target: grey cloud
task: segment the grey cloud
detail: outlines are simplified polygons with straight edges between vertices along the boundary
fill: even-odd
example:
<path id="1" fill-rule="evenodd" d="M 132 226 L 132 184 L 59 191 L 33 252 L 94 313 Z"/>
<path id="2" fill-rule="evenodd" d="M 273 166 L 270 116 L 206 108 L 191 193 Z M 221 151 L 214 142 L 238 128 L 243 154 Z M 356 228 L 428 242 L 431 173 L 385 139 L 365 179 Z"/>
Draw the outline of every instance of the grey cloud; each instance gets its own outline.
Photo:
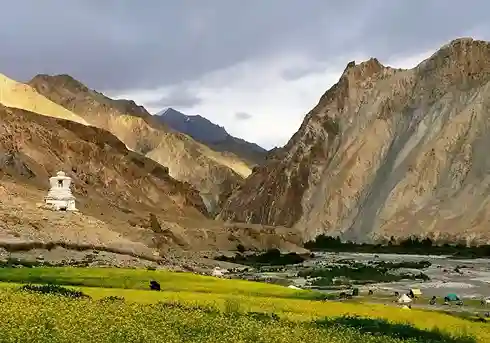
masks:
<path id="1" fill-rule="evenodd" d="M 238 120 L 247 120 L 253 118 L 251 117 L 253 116 L 248 113 L 242 112 L 239 112 L 235 113 L 235 118 Z"/>
<path id="2" fill-rule="evenodd" d="M 312 65 L 304 66 L 296 68 L 290 68 L 283 71 L 281 75 L 283 79 L 293 81 L 314 73 L 320 72 L 325 70 L 327 66 L 323 63 L 318 63 Z"/>
<path id="3" fill-rule="evenodd" d="M 199 105 L 203 100 L 199 97 L 189 89 L 184 87 L 172 87 L 169 93 L 164 96 L 160 99 L 156 101 L 146 103 L 147 107 L 163 109 L 168 107 L 179 108 L 190 108 L 194 106 Z"/>
<path id="4" fill-rule="evenodd" d="M 490 3 L 484 0 L 468 0 L 463 2 L 435 0 L 344 0 L 310 0 L 306 3 L 299 0 L 206 0 L 152 1 L 151 5 L 129 0 L 18 0 L 5 2 L 2 9 L 5 14 L 0 22 L 0 71 L 16 79 L 26 80 L 39 73 L 57 74 L 67 73 L 87 83 L 89 87 L 104 91 L 113 91 L 173 85 L 198 78 L 204 74 L 255 57 L 292 52 L 306 54 L 320 62 L 328 62 L 339 59 L 346 63 L 359 52 L 384 59 L 396 54 L 416 53 L 446 42 L 476 27 L 480 28 L 482 36 L 490 34 L 488 15 Z M 285 77 L 298 77 L 302 72 L 290 72 Z"/>

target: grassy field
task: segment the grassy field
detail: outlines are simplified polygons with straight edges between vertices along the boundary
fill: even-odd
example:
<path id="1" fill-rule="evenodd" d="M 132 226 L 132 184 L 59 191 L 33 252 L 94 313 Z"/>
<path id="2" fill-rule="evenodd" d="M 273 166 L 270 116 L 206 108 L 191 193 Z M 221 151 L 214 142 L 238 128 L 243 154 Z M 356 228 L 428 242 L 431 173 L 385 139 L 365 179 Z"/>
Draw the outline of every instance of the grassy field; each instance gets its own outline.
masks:
<path id="1" fill-rule="evenodd" d="M 158 271 L 94 268 L 23 268 L 19 269 L 0 269 L 0 280 L 4 281 L 0 290 L 0 342 L 225 342 L 330 342 L 335 343 L 358 342 L 435 342 L 459 343 L 490 342 L 490 324 L 475 322 L 441 313 L 418 310 L 405 310 L 378 304 L 346 303 L 318 300 L 318 294 L 314 292 L 293 290 L 279 286 L 236 280 L 224 280 L 184 273 L 174 273 Z M 91 297 L 90 299 L 74 299 L 53 295 L 43 295 L 19 291 L 19 282 L 62 284 L 80 290 Z M 158 292 L 146 290 L 150 280 L 156 280 L 162 285 L 162 291 Z M 110 296 L 124 297 L 123 301 L 105 299 Z"/>

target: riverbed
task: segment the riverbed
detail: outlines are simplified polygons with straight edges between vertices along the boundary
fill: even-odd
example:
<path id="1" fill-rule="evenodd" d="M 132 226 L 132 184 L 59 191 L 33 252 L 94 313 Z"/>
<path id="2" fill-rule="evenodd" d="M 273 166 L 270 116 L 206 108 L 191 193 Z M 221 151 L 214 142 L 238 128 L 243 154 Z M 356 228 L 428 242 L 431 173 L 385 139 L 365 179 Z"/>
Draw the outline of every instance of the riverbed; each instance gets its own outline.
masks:
<path id="1" fill-rule="evenodd" d="M 397 282 L 387 283 L 380 283 L 360 286 L 360 289 L 371 289 L 375 291 L 383 293 L 406 292 L 411 288 L 420 288 L 425 296 L 432 296 L 443 297 L 449 293 L 455 293 L 464 298 L 479 298 L 490 296 L 490 259 L 456 259 L 446 256 L 420 255 L 378 254 L 356 253 L 317 253 L 315 258 L 305 263 L 305 265 L 312 265 L 334 263 L 339 260 L 344 259 L 350 259 L 362 262 L 366 262 L 371 260 L 397 262 L 410 261 L 427 261 L 431 262 L 431 266 L 421 271 L 431 278 L 429 281 L 402 280 Z"/>

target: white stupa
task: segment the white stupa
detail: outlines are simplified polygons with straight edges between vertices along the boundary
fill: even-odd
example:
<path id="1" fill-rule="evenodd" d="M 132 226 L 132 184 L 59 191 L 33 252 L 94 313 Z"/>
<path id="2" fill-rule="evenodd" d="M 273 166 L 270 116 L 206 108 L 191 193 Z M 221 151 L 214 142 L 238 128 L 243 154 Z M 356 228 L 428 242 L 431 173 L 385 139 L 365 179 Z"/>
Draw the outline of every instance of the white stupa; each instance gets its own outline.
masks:
<path id="1" fill-rule="evenodd" d="M 72 179 L 66 175 L 63 171 L 59 171 L 57 174 L 49 179 L 50 185 L 51 187 L 48 194 L 45 198 L 45 203 L 52 206 L 55 210 L 62 211 L 77 211 L 75 204 L 75 198 L 72 194 L 70 187 Z"/>

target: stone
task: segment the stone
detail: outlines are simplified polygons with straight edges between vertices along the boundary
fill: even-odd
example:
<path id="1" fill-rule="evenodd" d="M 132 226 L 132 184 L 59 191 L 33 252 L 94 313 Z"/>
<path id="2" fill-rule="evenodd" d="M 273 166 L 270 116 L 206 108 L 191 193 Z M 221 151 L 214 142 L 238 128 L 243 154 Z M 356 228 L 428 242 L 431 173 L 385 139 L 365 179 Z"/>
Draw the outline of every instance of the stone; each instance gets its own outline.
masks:
<path id="1" fill-rule="evenodd" d="M 72 193 L 70 188 L 72 180 L 69 176 L 66 175 L 63 171 L 59 171 L 57 174 L 49 179 L 50 185 L 51 187 L 45 199 L 45 204 L 52 206 L 52 208 L 58 211 L 77 211 L 75 203 L 75 198 Z"/>

